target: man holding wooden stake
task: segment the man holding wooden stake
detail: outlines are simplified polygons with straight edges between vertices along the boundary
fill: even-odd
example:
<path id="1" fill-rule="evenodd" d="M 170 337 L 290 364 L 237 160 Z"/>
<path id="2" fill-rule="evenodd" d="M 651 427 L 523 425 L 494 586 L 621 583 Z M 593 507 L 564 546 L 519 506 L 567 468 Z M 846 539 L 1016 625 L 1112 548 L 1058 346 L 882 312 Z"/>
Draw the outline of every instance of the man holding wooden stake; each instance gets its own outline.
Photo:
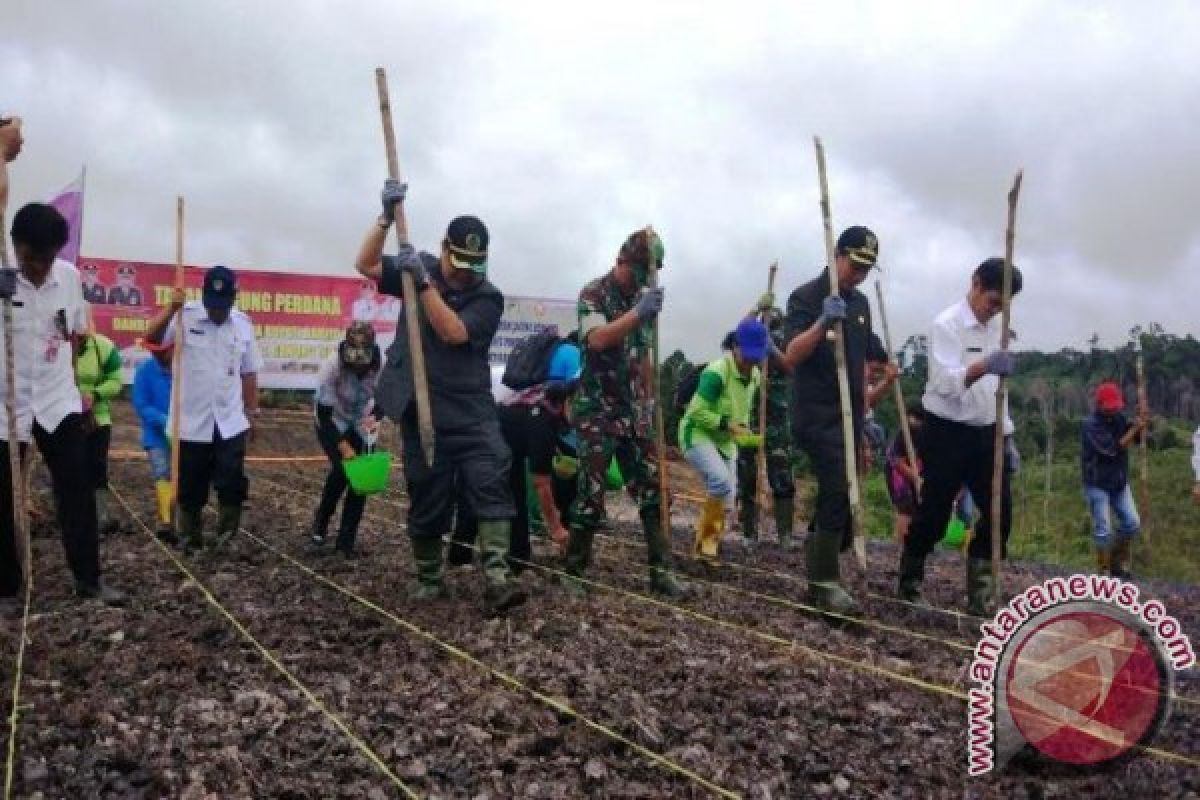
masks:
<path id="1" fill-rule="evenodd" d="M 508 481 L 512 458 L 502 435 L 491 390 L 489 349 L 504 310 L 504 295 L 487 279 L 489 234 L 483 222 L 475 216 L 458 216 L 450 222 L 437 255 L 417 251 L 405 240 L 394 257 L 382 255 L 387 233 L 402 212 L 407 186 L 394 179 L 387 180 L 381 196 L 383 212 L 367 232 L 356 261 L 358 272 L 376 282 L 378 293 L 401 298 L 403 275 L 411 276 L 421 308 L 404 308 L 375 393 L 380 409 L 400 427 L 403 439 L 403 460 L 409 498 L 408 531 L 413 548 L 418 584 L 414 598 L 425 602 L 445 596 L 442 534 L 450 529 L 455 496 L 467 503 L 477 521 L 479 546 L 485 581 L 486 614 L 499 614 L 525 601 L 526 595 L 516 584 L 507 558 L 515 509 Z M 407 327 L 403 315 L 417 312 L 426 365 L 435 439 L 433 465 L 426 463 L 418 433 L 416 390 Z"/>
<path id="2" fill-rule="evenodd" d="M 876 235 L 864 226 L 851 226 L 836 239 L 835 262 L 813 280 L 792 292 L 788 302 L 786 328 L 789 343 L 783 355 L 784 366 L 793 373 L 791 410 L 794 441 L 807 455 L 818 484 L 815 514 L 805 546 L 810 603 L 842 615 L 858 612 L 857 602 L 841 585 L 839 555 L 852 542 L 852 522 L 838 380 L 833 338 L 834 323 L 842 321 L 856 454 L 860 451 L 865 410 L 866 364 L 873 340 L 871 314 L 867 299 L 857 288 L 876 265 L 879 247 Z M 839 293 L 832 296 L 829 269 L 837 270 Z"/>
<path id="3" fill-rule="evenodd" d="M 11 230 L 18 270 L 0 283 L 0 296 L 12 297 L 14 317 L 15 388 L 17 433 L 23 455 L 31 438 L 37 445 L 51 474 L 56 511 L 68 565 L 74 577 L 77 596 L 117 605 L 124 595 L 102 583 L 100 576 L 96 500 L 88 467 L 82 398 L 74 377 L 72 342 L 88 332 L 87 309 L 78 270 L 56 256 L 68 240 L 68 223 L 54 207 L 32 202 L 14 216 Z M 15 597 L 23 575 L 14 548 L 14 512 L 5 414 L 0 423 L 3 453 L 0 457 L 0 597 Z"/>
<path id="4" fill-rule="evenodd" d="M 968 549 L 967 574 L 968 613 L 983 616 L 990 608 L 993 591 L 992 572 L 992 538 L 994 527 L 991 510 L 997 389 L 1000 377 L 1012 373 L 1014 359 L 1001 345 L 1001 320 L 1004 258 L 989 258 L 975 269 L 967 296 L 940 313 L 934 320 L 929 353 L 929 375 L 922 402 L 925 412 L 922 454 L 924 471 L 920 498 L 900 562 L 898 593 L 901 599 L 918 604 L 926 559 L 945 532 L 954 502 L 964 483 L 982 514 Z M 1005 468 L 1002 479 L 1001 502 L 1001 537 L 1006 544 L 1011 528 L 1011 471 Z M 1012 296 L 1018 295 L 1022 285 L 1021 272 L 1012 266 Z M 1002 423 L 1005 434 L 1012 434 L 1013 426 L 1006 409 Z"/>
<path id="5" fill-rule="evenodd" d="M 583 356 L 582 374 L 574 408 L 580 460 L 578 494 L 570 516 L 571 528 L 566 557 L 567 572 L 573 577 L 563 582 L 571 593 L 586 594 L 586 587 L 580 580 L 590 563 L 594 533 L 606 520 L 605 497 L 606 475 L 614 454 L 630 491 L 637 497 L 647 548 L 651 590 L 669 596 L 680 596 L 686 588 L 671 575 L 670 532 L 663 529 L 660 513 L 659 458 L 653 423 L 651 325 L 663 307 L 663 289 L 650 287 L 650 270 L 662 269 L 664 250 L 661 238 L 647 229 L 630 234 L 621 247 L 612 270 L 584 286 L 578 300 L 579 331 Z"/>

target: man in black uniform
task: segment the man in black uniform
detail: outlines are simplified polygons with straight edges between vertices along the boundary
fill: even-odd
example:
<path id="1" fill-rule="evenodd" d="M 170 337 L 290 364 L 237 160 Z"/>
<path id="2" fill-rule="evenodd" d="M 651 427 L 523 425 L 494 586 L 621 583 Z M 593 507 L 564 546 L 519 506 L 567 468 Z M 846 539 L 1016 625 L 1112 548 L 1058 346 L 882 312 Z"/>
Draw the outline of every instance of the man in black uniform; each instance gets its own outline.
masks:
<path id="1" fill-rule="evenodd" d="M 136 270 L 131 264 L 123 263 L 117 267 L 117 285 L 109 290 L 106 303 L 110 305 L 133 306 L 142 306 L 142 294 L 136 283 Z"/>
<path id="2" fill-rule="evenodd" d="M 792 374 L 791 416 L 794 441 L 807 455 L 818 483 L 815 515 L 805 544 L 810 602 L 841 614 L 858 611 L 856 600 L 840 585 L 839 553 L 851 544 L 852 532 L 838 382 L 832 337 L 833 324 L 840 320 L 843 324 L 856 454 L 862 437 L 865 402 L 864 389 L 866 360 L 886 360 L 886 354 L 873 352 L 878 342 L 871 334 L 871 316 L 867 298 L 857 289 L 878 260 L 878 241 L 873 233 L 862 225 L 847 228 L 837 240 L 835 263 L 839 280 L 839 296 L 831 296 L 828 271 L 792 292 L 787 306 L 786 333 L 789 342 L 782 359 Z"/>
<path id="3" fill-rule="evenodd" d="M 98 271 L 98 266 L 94 264 L 84 264 L 81 268 L 81 275 L 84 299 L 91 304 L 107 304 L 107 291 L 104 285 L 99 282 Z"/>
<path id="4" fill-rule="evenodd" d="M 407 522 L 416 564 L 418 584 L 414 597 L 419 600 L 431 600 L 444 595 L 442 533 L 449 530 L 454 496 L 466 502 L 476 518 L 485 579 L 485 601 L 489 613 L 501 613 L 526 599 L 515 585 L 507 558 L 515 509 L 507 481 L 512 456 L 501 435 L 491 388 L 488 351 L 504 310 L 504 295 L 486 279 L 488 231 L 478 217 L 460 216 L 450 222 L 438 256 L 416 250 L 406 242 L 395 257 L 382 256 L 384 241 L 408 187 L 390 179 L 382 192 L 383 213 L 367 233 L 355 265 L 361 274 L 376 281 L 379 293 L 402 298 L 402 274 L 411 274 L 420 303 L 419 315 L 436 443 L 434 465 L 427 466 L 418 436 L 414 380 L 406 325 L 401 318 L 376 390 L 376 403 L 402 430 L 404 467 L 410 504 Z"/>

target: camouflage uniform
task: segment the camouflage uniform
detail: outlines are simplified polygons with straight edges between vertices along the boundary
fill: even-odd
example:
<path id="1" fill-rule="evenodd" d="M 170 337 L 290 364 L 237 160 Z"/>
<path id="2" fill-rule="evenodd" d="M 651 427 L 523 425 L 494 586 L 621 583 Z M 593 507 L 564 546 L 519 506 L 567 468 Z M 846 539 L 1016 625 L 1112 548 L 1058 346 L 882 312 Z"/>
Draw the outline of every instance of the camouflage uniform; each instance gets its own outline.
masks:
<path id="1" fill-rule="evenodd" d="M 617 346 L 600 352 L 586 347 L 588 333 L 622 317 L 637 305 L 638 293 L 624 294 L 613 271 L 585 285 L 578 299 L 579 332 L 582 351 L 582 373 L 573 408 L 579 451 L 578 492 L 570 513 L 571 533 L 567 551 L 567 572 L 579 578 L 589 565 L 594 531 L 606 523 L 605 496 L 609 464 L 614 454 L 631 495 L 637 501 L 648 545 L 652 587 L 663 592 L 679 588 L 664 570 L 669 568 L 669 543 L 661 528 L 658 459 L 653 423 L 654 406 L 648 395 L 653 323 L 642 324 Z M 644 273 L 649 260 L 643 232 L 632 234 L 622 248 L 620 258 L 631 262 Z M 574 581 L 572 589 L 582 586 Z"/>
<path id="2" fill-rule="evenodd" d="M 794 512 L 795 483 L 791 463 L 792 454 L 790 424 L 788 413 L 789 375 L 777 367 L 768 371 L 767 390 L 767 415 L 765 437 L 767 478 L 775 503 L 777 530 L 783 542 L 790 541 L 792 519 Z M 757 450 L 740 450 L 738 461 L 738 482 L 741 524 L 744 535 L 752 539 L 757 537 L 758 510 L 757 473 Z M 770 331 L 774 346 L 782 352 L 786 347 L 782 326 L 782 313 L 778 308 L 771 311 Z M 755 396 L 753 418 L 757 420 L 759 399 Z"/>

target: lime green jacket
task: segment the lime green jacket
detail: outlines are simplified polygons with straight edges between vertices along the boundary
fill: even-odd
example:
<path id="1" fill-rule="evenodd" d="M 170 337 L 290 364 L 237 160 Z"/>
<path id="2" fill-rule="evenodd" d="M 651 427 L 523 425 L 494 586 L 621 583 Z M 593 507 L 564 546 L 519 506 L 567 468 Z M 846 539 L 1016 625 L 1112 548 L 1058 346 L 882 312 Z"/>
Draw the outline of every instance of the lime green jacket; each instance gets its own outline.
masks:
<path id="1" fill-rule="evenodd" d="M 112 424 L 110 403 L 119 393 L 122 387 L 121 371 L 122 363 L 120 354 L 112 341 L 101 334 L 92 334 L 82 340 L 75 364 L 76 381 L 81 395 L 92 397 L 94 417 L 98 425 L 107 426 Z"/>
<path id="2" fill-rule="evenodd" d="M 711 442 L 724 458 L 731 458 L 736 453 L 730 426 L 736 423 L 749 426 L 751 399 L 761 382 L 759 367 L 754 367 L 749 377 L 742 377 L 731 353 L 712 362 L 701 373 L 696 390 L 680 422 L 678 436 L 681 447 L 686 451 L 700 442 Z"/>

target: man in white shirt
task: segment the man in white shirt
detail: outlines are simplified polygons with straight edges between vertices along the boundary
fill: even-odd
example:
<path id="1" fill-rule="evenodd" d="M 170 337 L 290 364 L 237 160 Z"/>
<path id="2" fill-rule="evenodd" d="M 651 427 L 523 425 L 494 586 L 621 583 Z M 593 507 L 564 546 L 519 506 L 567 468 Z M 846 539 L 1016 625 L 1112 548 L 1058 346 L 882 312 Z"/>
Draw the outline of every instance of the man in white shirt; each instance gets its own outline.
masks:
<path id="1" fill-rule="evenodd" d="M 898 593 L 903 600 L 919 602 L 925 559 L 943 536 L 958 492 L 965 483 L 982 515 L 969 546 L 967 565 L 968 612 L 981 616 L 987 614 L 993 590 L 991 567 L 991 506 L 996 405 L 999 377 L 1009 375 L 1013 367 L 1011 354 L 1001 348 L 1001 327 L 1003 259 L 993 258 L 984 261 L 974 272 L 967 296 L 939 314 L 934 320 L 929 359 L 929 374 L 922 402 L 926 413 L 921 452 L 924 469 L 921 495 L 901 556 Z M 1011 528 L 1011 502 L 1010 469 L 1005 469 L 1002 484 L 1002 537 L 1006 544 Z M 1012 291 L 1014 296 L 1022 289 L 1022 274 L 1013 266 Z M 1006 407 L 1002 424 L 1009 435 L 1013 427 Z"/>
<path id="2" fill-rule="evenodd" d="M 49 468 L 67 563 L 74 577 L 77 595 L 119 604 L 122 594 L 102 583 L 100 578 L 96 507 L 87 467 L 82 400 L 75 382 L 72 347 L 76 338 L 87 332 L 87 313 L 78 270 L 56 256 L 68 239 L 68 226 L 61 214 L 50 205 L 31 203 L 14 215 L 11 232 L 18 268 L 12 287 L 11 275 L 5 290 L 12 290 L 16 428 L 22 457 L 32 437 Z M 23 579 L 14 544 L 12 484 L 8 451 L 8 408 L 0 403 L 0 525 L 0 598 L 14 598 Z M 5 372 L 0 368 L 0 397 L 6 397 Z M 4 348 L 4 332 L 0 328 L 0 348 Z"/>
<path id="3" fill-rule="evenodd" d="M 253 434 L 252 418 L 258 414 L 257 374 L 263 364 L 249 316 L 233 307 L 236 296 L 236 274 L 225 266 L 214 266 L 205 273 L 201 303 L 184 303 L 184 292 L 176 290 L 171 301 L 149 325 L 146 338 L 154 343 L 175 342 L 181 323 L 183 347 L 180 375 L 180 473 L 179 482 L 180 534 L 186 548 L 193 551 L 204 546 L 202 512 L 211 486 L 217 491 L 218 507 L 216 546 L 221 547 L 237 533 L 248 486 L 244 465 L 247 441 Z"/>

